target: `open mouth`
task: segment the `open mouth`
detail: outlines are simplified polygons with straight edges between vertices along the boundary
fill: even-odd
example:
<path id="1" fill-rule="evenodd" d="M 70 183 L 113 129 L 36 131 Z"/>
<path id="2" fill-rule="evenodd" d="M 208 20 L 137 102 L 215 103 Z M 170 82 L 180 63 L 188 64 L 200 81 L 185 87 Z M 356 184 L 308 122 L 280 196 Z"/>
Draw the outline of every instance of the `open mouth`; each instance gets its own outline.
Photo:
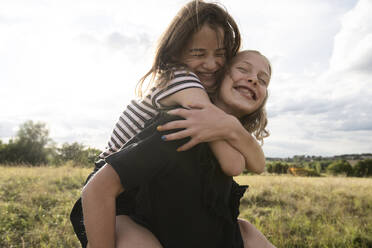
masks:
<path id="1" fill-rule="evenodd" d="M 257 96 L 255 92 L 249 88 L 245 86 L 237 86 L 232 88 L 234 88 L 234 89 L 244 96 L 247 96 L 254 100 L 257 100 Z"/>

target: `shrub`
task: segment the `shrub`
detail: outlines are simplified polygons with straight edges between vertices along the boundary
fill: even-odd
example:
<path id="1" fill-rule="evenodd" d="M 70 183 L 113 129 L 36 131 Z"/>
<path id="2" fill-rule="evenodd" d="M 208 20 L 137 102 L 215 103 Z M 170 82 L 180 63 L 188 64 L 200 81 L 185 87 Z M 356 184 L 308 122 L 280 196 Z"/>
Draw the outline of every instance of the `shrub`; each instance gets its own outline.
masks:
<path id="1" fill-rule="evenodd" d="M 315 170 L 319 173 L 321 173 L 325 172 L 327 168 L 332 162 L 333 161 L 325 160 L 323 161 L 318 161 L 315 166 Z"/>
<path id="2" fill-rule="evenodd" d="M 348 176 L 351 176 L 353 172 L 353 170 L 350 164 L 350 163 L 345 160 L 339 160 L 331 163 L 327 168 L 327 172 L 334 175 L 344 174 Z"/>
<path id="3" fill-rule="evenodd" d="M 301 168 L 296 168 L 292 167 L 287 170 L 293 175 L 296 176 L 304 176 L 315 177 L 319 177 L 320 175 L 317 171 L 313 169 Z"/>
<path id="4" fill-rule="evenodd" d="M 353 170 L 353 175 L 357 177 L 365 177 L 372 176 L 372 159 L 366 159 L 364 160 L 359 161 L 354 165 Z"/>
<path id="5" fill-rule="evenodd" d="M 275 162 L 267 164 L 267 172 L 271 173 L 282 174 L 287 173 L 288 168 L 289 168 L 288 164 L 280 162 Z"/>

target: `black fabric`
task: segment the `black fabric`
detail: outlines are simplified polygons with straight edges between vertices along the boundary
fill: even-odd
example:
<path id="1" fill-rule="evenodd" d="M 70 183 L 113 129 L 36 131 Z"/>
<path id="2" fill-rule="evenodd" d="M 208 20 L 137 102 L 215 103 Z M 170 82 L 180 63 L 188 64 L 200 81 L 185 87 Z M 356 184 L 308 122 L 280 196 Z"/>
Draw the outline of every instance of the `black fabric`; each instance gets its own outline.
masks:
<path id="1" fill-rule="evenodd" d="M 160 137 L 166 133 L 159 133 L 155 127 L 179 118 L 161 113 L 148 124 L 147 128 L 128 142 L 125 149 L 111 155 L 106 160 L 115 170 L 118 174 L 125 190 L 117 199 L 117 215 L 123 214 L 128 215 L 135 221 L 149 229 L 159 240 L 164 248 L 181 247 L 243 247 L 243 244 L 237 220 L 239 213 L 239 202 L 247 186 L 240 186 L 222 172 L 218 163 L 207 144 L 201 144 L 185 152 L 177 152 L 176 148 L 183 144 L 185 140 L 164 142 Z M 86 243 L 84 227 L 82 223 L 82 212 L 74 208 L 82 209 L 79 201 L 75 204 L 71 218 L 75 230 L 84 248 Z"/>
<path id="2" fill-rule="evenodd" d="M 122 184 L 125 190 L 130 190 L 146 183 L 158 173 L 171 163 L 175 161 L 183 161 L 187 162 L 193 159 L 192 155 L 195 148 L 185 152 L 178 152 L 175 150 L 189 139 L 185 139 L 174 141 L 169 141 L 165 142 L 160 137 L 172 132 L 160 132 L 156 130 L 156 126 L 165 124 L 167 122 L 180 119 L 179 117 L 167 115 L 163 112 L 162 112 L 152 120 L 143 131 L 134 137 L 126 144 L 125 148 L 109 156 L 105 159 L 107 163 L 111 165 L 115 169 L 119 176 Z"/>

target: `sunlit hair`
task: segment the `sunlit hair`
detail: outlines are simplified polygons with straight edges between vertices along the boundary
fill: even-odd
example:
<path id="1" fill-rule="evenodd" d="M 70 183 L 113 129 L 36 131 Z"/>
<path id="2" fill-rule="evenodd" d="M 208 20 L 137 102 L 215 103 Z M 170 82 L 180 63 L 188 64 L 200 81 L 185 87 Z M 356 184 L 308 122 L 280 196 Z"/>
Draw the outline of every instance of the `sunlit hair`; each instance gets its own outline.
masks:
<path id="1" fill-rule="evenodd" d="M 218 29 L 222 28 L 224 35 L 223 45 L 226 50 L 226 62 L 228 63 L 233 56 L 237 53 L 240 47 L 241 39 L 239 30 L 237 25 L 233 19 L 222 6 L 216 3 L 209 3 L 199 0 L 194 0 L 185 5 L 174 18 L 163 34 L 158 42 L 157 48 L 155 52 L 155 57 L 151 68 L 140 80 L 136 88 L 136 93 L 141 98 L 150 85 L 157 86 L 161 86 L 172 79 L 174 70 L 182 68 L 186 68 L 179 60 L 187 44 L 193 35 L 201 29 L 205 23 L 219 35 Z M 145 81 L 151 74 L 151 78 L 147 87 L 143 87 Z"/>
<path id="2" fill-rule="evenodd" d="M 261 106 L 257 110 L 250 114 L 244 116 L 240 118 L 240 121 L 246 130 L 252 134 L 259 141 L 263 144 L 263 139 L 269 136 L 270 134 L 266 127 L 268 123 L 267 114 L 265 107 L 268 97 L 268 92 L 266 89 L 266 95 L 264 100 Z M 263 55 L 259 52 L 255 50 L 245 50 L 240 52 L 235 56 L 240 56 L 247 53 L 254 53 L 258 54 L 264 58 L 267 62 L 269 66 L 269 75 L 271 79 L 272 68 L 269 60 Z M 227 66 L 224 73 L 229 73 L 229 69 L 235 61 L 234 58 Z M 219 86 L 223 80 L 222 76 L 219 81 Z M 216 97 L 217 93 L 213 96 Z"/>
<path id="3" fill-rule="evenodd" d="M 266 90 L 266 96 L 261 106 L 254 112 L 248 115 L 241 117 L 240 120 L 242 124 L 246 130 L 254 135 L 257 140 L 261 142 L 262 145 L 263 143 L 263 139 L 268 137 L 270 134 L 266 127 L 268 123 L 267 114 L 265 107 L 268 97 L 268 93 Z"/>

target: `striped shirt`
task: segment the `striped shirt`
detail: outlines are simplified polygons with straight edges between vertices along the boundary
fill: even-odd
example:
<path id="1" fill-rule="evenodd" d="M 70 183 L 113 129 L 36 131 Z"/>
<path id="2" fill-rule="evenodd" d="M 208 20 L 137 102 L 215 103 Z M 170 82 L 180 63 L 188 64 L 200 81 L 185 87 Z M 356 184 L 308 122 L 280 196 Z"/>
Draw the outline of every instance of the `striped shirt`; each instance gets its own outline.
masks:
<path id="1" fill-rule="evenodd" d="M 199 88 L 204 89 L 198 77 L 194 73 L 186 71 L 176 71 L 172 80 L 169 81 L 165 87 L 157 88 L 152 88 L 147 96 L 139 100 L 132 100 L 130 104 L 126 108 L 121 115 L 113 130 L 105 151 L 99 155 L 99 159 L 103 159 L 122 148 L 127 141 L 138 133 L 144 128 L 145 122 L 156 116 L 163 107 L 159 101 L 179 91 L 189 88 Z"/>

